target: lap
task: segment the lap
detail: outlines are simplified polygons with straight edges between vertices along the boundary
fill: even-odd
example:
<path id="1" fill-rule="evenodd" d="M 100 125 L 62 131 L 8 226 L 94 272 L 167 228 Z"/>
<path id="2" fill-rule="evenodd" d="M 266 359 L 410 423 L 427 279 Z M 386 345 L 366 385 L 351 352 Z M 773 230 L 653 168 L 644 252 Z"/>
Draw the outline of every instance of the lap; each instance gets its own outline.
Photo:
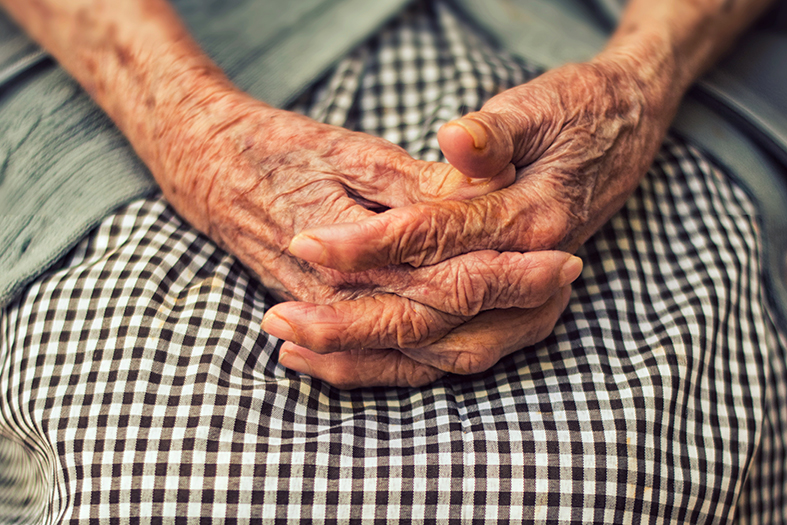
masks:
<path id="1" fill-rule="evenodd" d="M 777 436 L 779 394 L 772 386 L 784 367 L 783 340 L 771 321 L 762 282 L 756 205 L 708 158 L 679 139 L 669 138 L 644 182 L 620 213 L 581 249 L 585 268 L 568 309 L 547 341 L 509 356 L 483 375 L 447 377 L 420 389 L 367 389 L 345 393 L 277 365 L 277 341 L 261 331 L 259 322 L 272 300 L 242 265 L 182 221 L 160 197 L 136 201 L 107 218 L 54 269 L 38 279 L 2 313 L 0 432 L 26 444 L 47 487 L 47 515 L 67 522 L 135 518 L 147 521 L 212 518 L 217 522 L 263 518 L 394 522 L 427 521 L 436 516 L 493 521 L 525 520 L 617 523 L 646 517 L 678 522 L 730 520 L 742 495 L 748 504 L 743 480 L 757 473 L 764 441 L 773 458 L 784 454 Z M 518 61 L 501 62 L 472 41 L 464 44 L 473 88 L 466 88 L 461 66 L 435 83 L 455 96 L 456 109 L 441 107 L 442 94 L 406 103 L 409 83 L 386 83 L 386 71 L 438 25 L 447 43 L 461 37 L 449 12 L 412 13 L 368 47 L 353 54 L 301 104 L 324 120 L 343 119 L 357 128 L 397 139 L 416 156 L 438 155 L 433 132 L 471 99 L 480 104 L 488 92 L 535 74 Z M 346 93 L 347 78 L 362 74 L 375 76 L 379 89 Z M 392 92 L 399 112 L 388 118 L 381 109 Z M 413 85 L 431 75 L 428 56 Z"/>

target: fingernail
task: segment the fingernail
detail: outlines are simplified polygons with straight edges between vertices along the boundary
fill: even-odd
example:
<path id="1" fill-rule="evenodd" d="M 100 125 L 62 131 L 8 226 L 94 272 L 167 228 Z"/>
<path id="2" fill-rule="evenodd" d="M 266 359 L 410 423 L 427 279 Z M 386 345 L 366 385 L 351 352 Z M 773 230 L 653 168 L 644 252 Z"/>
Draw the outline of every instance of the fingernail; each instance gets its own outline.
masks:
<path id="1" fill-rule="evenodd" d="M 269 314 L 262 320 L 262 329 L 269 334 L 280 339 L 297 343 L 296 333 L 292 325 L 284 319 L 274 314 Z"/>
<path id="2" fill-rule="evenodd" d="M 280 353 L 279 360 L 279 364 L 291 370 L 304 374 L 313 375 L 310 367 L 307 361 L 297 354 L 290 352 Z"/>
<path id="3" fill-rule="evenodd" d="M 289 246 L 289 250 L 292 255 L 307 261 L 317 263 L 321 263 L 325 252 L 324 247 L 319 241 L 305 234 L 297 234 L 292 240 Z"/>
<path id="4" fill-rule="evenodd" d="M 475 149 L 484 149 L 487 144 L 487 134 L 486 130 L 483 126 L 471 119 L 463 118 L 452 122 L 452 123 L 460 126 L 468 132 L 473 139 Z"/>
<path id="5" fill-rule="evenodd" d="M 560 286 L 564 286 L 576 280 L 582 272 L 583 266 L 582 260 L 578 257 L 574 256 L 570 256 L 568 260 L 564 264 L 561 270 L 560 281 Z"/>

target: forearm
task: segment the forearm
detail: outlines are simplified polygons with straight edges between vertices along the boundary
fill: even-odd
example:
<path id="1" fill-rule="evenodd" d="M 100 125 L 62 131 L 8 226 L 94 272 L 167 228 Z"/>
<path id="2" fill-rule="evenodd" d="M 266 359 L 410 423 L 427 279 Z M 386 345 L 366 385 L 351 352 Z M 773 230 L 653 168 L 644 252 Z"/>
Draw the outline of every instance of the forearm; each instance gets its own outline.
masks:
<path id="1" fill-rule="evenodd" d="M 201 50 L 167 0 L 0 0 L 0 2 L 30 35 L 45 47 L 86 90 L 114 121 L 149 168 L 165 193 L 177 207 L 179 200 L 202 200 L 209 189 L 209 176 L 191 176 L 192 170 L 177 169 L 182 157 L 195 148 L 189 146 L 204 144 L 216 129 L 226 124 L 227 104 L 236 103 L 239 97 L 223 97 L 235 90 L 221 71 Z M 199 207 L 182 205 L 179 209 L 195 226 L 207 232 L 206 218 Z"/>
<path id="2" fill-rule="evenodd" d="M 598 59 L 603 60 L 610 58 L 630 67 L 649 96 L 658 101 L 659 111 L 663 112 L 669 120 L 686 90 L 732 46 L 737 38 L 774 0 L 630 0 L 619 27 Z"/>

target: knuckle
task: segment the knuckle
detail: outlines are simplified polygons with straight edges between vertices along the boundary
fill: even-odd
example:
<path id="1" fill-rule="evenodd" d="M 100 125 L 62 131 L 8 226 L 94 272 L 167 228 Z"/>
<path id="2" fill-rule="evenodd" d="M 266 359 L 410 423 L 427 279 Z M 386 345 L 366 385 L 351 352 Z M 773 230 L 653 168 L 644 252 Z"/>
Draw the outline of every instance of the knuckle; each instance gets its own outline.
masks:
<path id="1" fill-rule="evenodd" d="M 420 170 L 419 183 L 419 190 L 421 198 L 436 199 L 448 195 L 452 188 L 451 180 L 452 170 L 450 165 L 442 163 L 429 163 Z"/>
<path id="2" fill-rule="evenodd" d="M 463 217 L 463 223 L 456 226 L 461 227 L 466 252 L 475 249 L 492 249 L 500 251 L 517 250 L 516 233 L 520 224 L 518 224 L 519 216 L 511 211 L 517 209 L 518 205 L 511 202 L 505 194 L 495 192 L 478 199 L 474 199 L 468 203 L 467 210 Z"/>
<path id="3" fill-rule="evenodd" d="M 501 294 L 497 306 L 501 308 L 513 307 L 526 308 L 533 308 L 543 305 L 555 293 L 563 260 L 557 255 L 553 257 L 548 253 L 543 257 L 524 257 L 518 254 L 510 254 L 510 259 L 517 258 L 502 269 L 499 284 Z M 555 259 L 559 259 L 560 266 L 556 266 Z"/>
<path id="4" fill-rule="evenodd" d="M 556 326 L 562 312 L 560 308 L 559 300 L 553 299 L 541 308 L 541 313 L 534 321 L 529 332 L 529 336 L 527 337 L 526 346 L 534 345 L 543 341 L 552 334 Z"/>
<path id="5" fill-rule="evenodd" d="M 462 316 L 470 317 L 479 313 L 484 307 L 493 294 L 492 283 L 486 279 L 491 276 L 488 266 L 477 260 L 474 265 L 460 265 L 452 287 L 449 303 L 455 313 Z"/>
<path id="6" fill-rule="evenodd" d="M 563 312 L 561 301 L 558 297 L 561 294 L 557 294 L 552 303 L 547 307 L 548 314 L 541 324 L 541 331 L 537 334 L 539 342 L 552 334 Z"/>
<path id="7" fill-rule="evenodd" d="M 430 366 L 413 361 L 406 356 L 401 355 L 396 371 L 395 382 L 397 386 L 413 388 L 424 386 L 433 382 L 445 375 L 445 372 Z"/>
<path id="8" fill-rule="evenodd" d="M 341 339 L 338 334 L 322 331 L 317 331 L 311 330 L 307 340 L 302 343 L 305 346 L 311 350 L 318 353 L 325 353 L 335 351 L 341 349 L 342 343 Z"/>
<path id="9" fill-rule="evenodd" d="M 304 339 L 303 344 L 313 351 L 320 353 L 325 353 L 343 350 L 348 333 L 344 328 L 343 323 L 329 322 L 331 323 L 322 323 L 307 330 L 302 331 Z M 332 305 L 326 305 L 321 307 L 323 311 L 321 315 L 324 317 L 331 317 L 341 319 L 341 313 Z"/>
<path id="10" fill-rule="evenodd" d="M 392 260 L 399 263 L 406 263 L 416 267 L 435 264 L 458 254 L 478 249 L 490 248 L 489 244 L 498 244 L 498 239 L 504 234 L 507 215 L 505 203 L 491 194 L 483 198 L 466 201 L 445 201 L 438 203 L 422 203 L 396 210 L 397 218 L 382 234 L 385 246 L 390 246 Z"/>
<path id="11" fill-rule="evenodd" d="M 341 374 L 332 374 L 322 380 L 341 390 L 350 390 L 358 388 L 364 385 L 353 378 L 348 377 Z"/>
<path id="12" fill-rule="evenodd" d="M 445 231 L 440 225 L 439 213 L 434 213 L 435 210 L 421 205 L 417 205 L 402 212 L 400 219 L 401 228 L 391 229 L 385 233 L 385 244 L 392 246 L 392 261 L 409 264 L 416 267 L 433 263 L 441 258 L 446 244 L 441 233 Z"/>
<path id="13" fill-rule="evenodd" d="M 467 317 L 472 317 L 485 310 L 518 306 L 522 292 L 519 281 L 526 281 L 524 272 L 518 264 L 522 256 L 514 253 L 500 253 L 489 250 L 485 250 L 453 259 L 452 264 L 436 276 L 441 287 L 449 291 L 445 303 L 452 314 Z"/>
<path id="14" fill-rule="evenodd" d="M 495 354 L 482 345 L 481 347 L 470 350 L 458 350 L 452 356 L 448 372 L 449 371 L 456 374 L 465 375 L 479 373 L 487 370 L 493 366 L 498 360 Z"/>
<path id="15" fill-rule="evenodd" d="M 398 348 L 416 348 L 428 343 L 430 336 L 430 324 L 420 315 L 412 311 L 402 318 L 401 322 L 395 324 L 394 328 L 396 344 Z"/>
<path id="16" fill-rule="evenodd" d="M 409 301 L 399 317 L 388 323 L 394 333 L 397 348 L 404 349 L 415 349 L 431 344 L 442 337 L 451 325 L 435 311 L 425 306 Z"/>
<path id="17" fill-rule="evenodd" d="M 554 197 L 533 194 L 527 206 L 522 209 L 508 222 L 504 226 L 506 238 L 505 248 L 517 251 L 526 250 L 530 251 L 555 249 L 566 237 L 568 233 L 574 225 L 571 220 L 571 216 L 562 204 L 557 202 Z"/>
<path id="18" fill-rule="evenodd" d="M 368 372 L 370 363 L 365 360 L 366 352 L 358 350 L 333 355 L 324 360 L 323 365 L 318 371 L 320 379 L 339 389 L 346 390 L 350 390 L 365 386 L 371 386 L 372 382 L 370 380 Z M 374 357 L 372 354 L 370 361 L 374 362 Z"/>
<path id="19" fill-rule="evenodd" d="M 557 322 L 557 318 L 540 322 L 533 332 L 532 339 L 529 343 L 528 347 L 529 346 L 537 344 L 543 341 L 552 334 L 553 331 Z"/>
<path id="20" fill-rule="evenodd" d="M 477 314 L 480 310 L 483 304 L 483 293 L 478 294 L 476 288 L 473 284 L 470 279 L 463 279 L 455 291 L 455 309 L 460 315 L 467 316 L 472 316 Z M 478 298 L 480 294 L 482 297 Z"/>
<path id="21" fill-rule="evenodd" d="M 542 241 L 543 248 L 548 249 L 553 249 L 559 246 L 564 240 L 567 234 L 572 228 L 570 222 L 569 216 L 561 211 L 549 213 L 550 219 L 539 224 L 539 229 L 536 234 Z"/>

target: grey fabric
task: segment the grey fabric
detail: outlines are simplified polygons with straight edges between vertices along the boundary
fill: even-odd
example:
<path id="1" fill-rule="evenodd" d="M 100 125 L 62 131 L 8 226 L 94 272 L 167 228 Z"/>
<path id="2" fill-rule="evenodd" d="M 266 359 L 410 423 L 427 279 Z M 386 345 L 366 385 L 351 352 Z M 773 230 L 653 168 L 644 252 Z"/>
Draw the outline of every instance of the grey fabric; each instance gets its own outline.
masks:
<path id="1" fill-rule="evenodd" d="M 223 68 L 236 84 L 256 97 L 280 108 L 290 102 L 327 69 L 383 24 L 401 11 L 412 0 L 300 0 L 293 2 L 281 2 L 250 0 L 174 0 L 174 4 L 204 49 Z"/>
<path id="2" fill-rule="evenodd" d="M 100 219 L 115 207 L 135 197 L 146 194 L 155 188 L 155 184 L 126 141 L 103 113 L 65 72 L 58 68 L 51 67 L 23 83 L 8 86 L 0 98 L 0 305 L 6 301 L 27 281 L 58 258 Z M 124 177 L 113 177 L 117 170 L 123 170 Z"/>
<path id="3" fill-rule="evenodd" d="M 787 31 L 781 33 L 758 31 L 747 35 L 735 52 L 712 71 L 698 84 L 697 91 L 713 104 L 716 110 L 726 114 L 787 167 Z"/>
<path id="4" fill-rule="evenodd" d="M 39 51 L 38 46 L 19 30 L 18 27 L 5 16 L 0 13 L 0 79 L 5 78 L 7 71 L 17 69 L 19 63 L 23 61 L 26 57 Z M 5 82 L 0 82 L 1 87 Z"/>
<path id="5" fill-rule="evenodd" d="M 582 9 L 579 3 L 574 0 L 454 0 L 457 6 L 487 31 L 490 36 L 495 39 L 501 47 L 530 60 L 545 68 L 553 68 L 568 62 L 577 62 L 589 60 L 604 46 L 607 36 L 604 30 L 586 17 L 587 11 Z"/>

